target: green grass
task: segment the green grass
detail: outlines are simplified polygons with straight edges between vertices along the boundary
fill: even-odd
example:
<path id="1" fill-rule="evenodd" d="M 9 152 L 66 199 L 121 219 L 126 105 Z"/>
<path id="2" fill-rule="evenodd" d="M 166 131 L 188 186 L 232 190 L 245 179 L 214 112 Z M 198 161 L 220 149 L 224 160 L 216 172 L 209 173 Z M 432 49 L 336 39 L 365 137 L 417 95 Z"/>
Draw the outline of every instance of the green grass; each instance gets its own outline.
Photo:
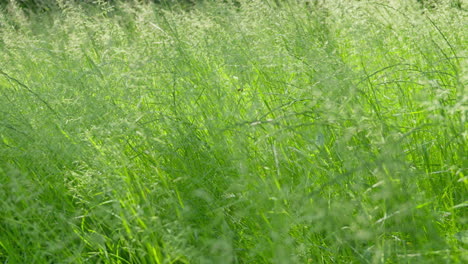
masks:
<path id="1" fill-rule="evenodd" d="M 441 0 L 436 7 L 424 9 L 415 1 L 328 1 L 321 5 L 298 3 L 275 5 L 273 1 L 247 0 L 234 4 L 211 1 L 195 5 L 190 10 L 151 4 L 123 3 L 79 6 L 59 1 L 60 8 L 34 14 L 23 10 L 11 3 L 0 11 L 0 263 L 412 263 L 461 263 L 468 260 L 467 167 L 467 44 L 466 7 Z"/>

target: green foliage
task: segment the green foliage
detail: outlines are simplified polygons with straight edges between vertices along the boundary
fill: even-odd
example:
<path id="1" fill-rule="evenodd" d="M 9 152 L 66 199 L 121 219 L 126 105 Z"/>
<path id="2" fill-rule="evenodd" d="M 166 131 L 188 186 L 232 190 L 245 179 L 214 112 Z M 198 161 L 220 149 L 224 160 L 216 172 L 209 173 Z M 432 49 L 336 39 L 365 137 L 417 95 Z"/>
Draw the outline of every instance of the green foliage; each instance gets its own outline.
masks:
<path id="1" fill-rule="evenodd" d="M 4 6 L 10 4 L 14 4 L 23 9 L 31 12 L 44 11 L 50 11 L 51 9 L 55 9 L 65 3 L 72 3 L 76 5 L 97 6 L 109 4 L 115 4 L 119 0 L 54 0 L 5 0 L 0 2 L 0 6 Z M 205 0 L 132 0 L 126 2 L 141 3 L 154 3 L 158 5 L 165 6 L 181 6 L 187 8 L 193 6 L 197 2 L 201 2 Z"/>
<path id="2" fill-rule="evenodd" d="M 404 1 L 328 1 L 313 3 L 240 0 L 236 1 L 201 1 L 188 9 L 183 5 L 161 5 L 143 1 L 105 3 L 86 5 L 61 0 L 47 12 L 29 13 L 13 0 L 0 13 L 0 263 L 462 263 L 467 261 L 467 93 L 466 28 L 462 27 L 466 15 L 462 8 L 453 8 L 448 1 L 422 13 L 419 5 Z"/>

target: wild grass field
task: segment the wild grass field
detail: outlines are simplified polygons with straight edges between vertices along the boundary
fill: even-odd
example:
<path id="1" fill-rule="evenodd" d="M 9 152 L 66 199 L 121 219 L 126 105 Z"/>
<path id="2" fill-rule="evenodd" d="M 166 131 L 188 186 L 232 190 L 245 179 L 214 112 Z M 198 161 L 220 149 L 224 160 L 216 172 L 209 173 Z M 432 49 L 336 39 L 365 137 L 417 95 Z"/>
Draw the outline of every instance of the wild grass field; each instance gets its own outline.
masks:
<path id="1" fill-rule="evenodd" d="M 400 1 L 269 1 L 265 0 L 203 1 L 193 5 L 165 5 L 132 1 L 120 1 L 83 4 L 57 0 L 52 8 L 33 11 L 20 7 L 19 2 L 11 1 L 0 9 L 0 263 L 315 263 L 462 263 L 468 261 L 467 90 L 467 10 L 462 1 Z"/>

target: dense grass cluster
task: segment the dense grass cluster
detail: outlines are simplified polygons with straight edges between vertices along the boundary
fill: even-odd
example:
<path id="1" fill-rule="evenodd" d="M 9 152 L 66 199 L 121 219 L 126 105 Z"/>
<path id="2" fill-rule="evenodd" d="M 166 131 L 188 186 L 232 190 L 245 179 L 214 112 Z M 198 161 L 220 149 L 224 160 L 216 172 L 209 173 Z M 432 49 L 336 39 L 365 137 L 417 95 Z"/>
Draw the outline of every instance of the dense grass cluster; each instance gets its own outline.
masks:
<path id="1" fill-rule="evenodd" d="M 293 2 L 242 0 L 201 2 L 187 9 L 126 1 L 93 5 L 79 5 L 57 0 L 58 8 L 34 13 L 21 8 L 12 1 L 0 11 L 0 263 L 460 263 L 468 260 L 467 171 L 467 41 L 466 10 L 450 1 L 439 1 L 436 7 L 424 8 L 415 1 L 355 1 Z"/>

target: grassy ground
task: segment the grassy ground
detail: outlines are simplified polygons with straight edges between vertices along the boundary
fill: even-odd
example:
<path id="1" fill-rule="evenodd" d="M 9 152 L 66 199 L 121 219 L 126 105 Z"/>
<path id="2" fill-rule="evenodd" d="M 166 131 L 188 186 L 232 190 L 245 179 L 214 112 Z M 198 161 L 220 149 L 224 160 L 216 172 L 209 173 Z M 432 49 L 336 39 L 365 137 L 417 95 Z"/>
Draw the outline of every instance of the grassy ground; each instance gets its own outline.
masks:
<path id="1" fill-rule="evenodd" d="M 424 9 L 415 1 L 332 1 L 322 4 L 283 4 L 279 7 L 263 0 L 244 1 L 237 4 L 217 2 L 195 5 L 190 11 L 147 4 L 120 3 L 116 5 L 76 6 L 60 0 L 60 9 L 32 15 L 10 4 L 0 12 L 0 263 L 460 263 L 468 260 L 467 167 L 467 40 L 466 11 L 451 2 Z"/>

